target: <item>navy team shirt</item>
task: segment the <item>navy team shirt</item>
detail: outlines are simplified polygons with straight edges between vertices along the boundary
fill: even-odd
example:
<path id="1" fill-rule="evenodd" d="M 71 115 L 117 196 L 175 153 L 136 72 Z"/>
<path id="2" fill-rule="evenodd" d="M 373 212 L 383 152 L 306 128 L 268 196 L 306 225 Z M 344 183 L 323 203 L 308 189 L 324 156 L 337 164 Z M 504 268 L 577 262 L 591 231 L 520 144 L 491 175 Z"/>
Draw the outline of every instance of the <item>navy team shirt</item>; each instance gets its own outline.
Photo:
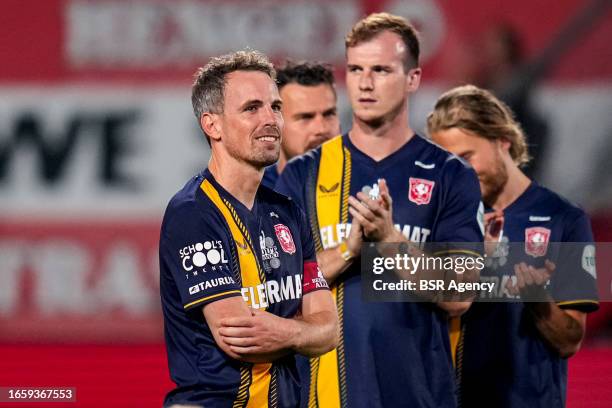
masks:
<path id="1" fill-rule="evenodd" d="M 565 406 L 567 375 L 567 360 L 562 358 L 545 343 L 524 304 L 518 301 L 505 303 L 475 302 L 462 318 L 462 352 L 458 351 L 457 366 L 461 401 L 463 406 L 551 408 Z M 535 267 L 543 267 L 544 259 L 551 259 L 558 267 L 553 273 L 549 285 L 550 293 L 560 307 L 591 312 L 598 308 L 594 269 L 582 264 L 583 258 L 594 253 L 593 239 L 589 220 L 584 211 L 547 189 L 532 182 L 526 191 L 514 202 L 504 210 L 504 236 L 488 267 L 481 272 L 481 279 L 497 283 L 495 296 L 512 298 L 505 289 L 505 282 L 514 276 L 513 264 L 522 261 Z M 520 242 L 521 258 L 507 257 L 509 252 L 508 243 Z M 560 247 L 559 242 L 573 242 L 572 247 Z"/>
<path id="2" fill-rule="evenodd" d="M 261 184 L 271 189 L 274 189 L 276 183 L 279 177 L 278 167 L 278 163 L 269 166 L 265 168 Z"/>
<path id="3" fill-rule="evenodd" d="M 165 405 L 180 404 L 194 404 L 212 407 L 253 406 L 274 401 L 278 407 L 295 407 L 299 402 L 299 381 L 293 354 L 268 366 L 241 362 L 228 357 L 217 345 L 203 315 L 203 305 L 232 296 L 242 296 L 249 307 L 264 309 L 271 313 L 286 318 L 294 317 L 300 309 L 302 296 L 315 290 L 328 288 L 316 265 L 313 242 L 302 212 L 291 200 L 263 186 L 258 189 L 253 208 L 249 210 L 218 184 L 207 169 L 186 184 L 170 201 L 164 217 L 160 240 L 160 288 L 170 374 L 177 387 L 166 396 Z M 241 270 L 237 250 L 247 250 L 247 246 L 255 254 L 260 267 L 261 278 L 255 277 L 259 284 L 254 287 L 247 287 L 242 283 L 246 278 Z M 251 241 L 237 242 L 233 239 L 226 217 L 218 210 L 221 204 L 235 210 L 233 215 L 248 232 Z M 205 180 L 218 192 L 221 202 L 214 202 L 201 190 Z M 259 387 L 258 381 L 266 381 L 266 396 L 259 393 L 257 401 L 250 393 Z M 263 297 L 253 297 L 255 290 Z"/>
<path id="4" fill-rule="evenodd" d="M 358 259 L 334 281 L 335 288 L 343 287 L 343 296 L 336 298 L 343 334 L 338 354 L 338 366 L 343 371 L 333 380 L 339 382 L 340 407 L 456 407 L 455 386 L 448 331 L 447 314 L 432 303 L 364 302 L 362 296 L 360 264 Z M 396 227 L 412 242 L 483 242 L 482 230 L 479 224 L 480 190 L 475 172 L 459 159 L 426 139 L 416 135 L 397 151 L 378 162 L 356 148 L 346 134 L 341 137 L 351 156 L 350 194 L 354 196 L 365 186 L 371 186 L 381 178 L 385 178 L 393 200 L 393 216 Z M 294 198 L 305 209 L 310 220 L 316 220 L 313 192 L 322 188 L 333 193 L 335 186 L 316 186 L 321 153 L 321 146 L 302 156 L 292 159 L 281 174 L 275 190 Z M 315 226 L 324 248 L 334 247 L 348 236 L 350 229 L 350 217 L 348 225 Z M 302 402 L 307 401 L 314 394 L 310 387 L 310 371 L 307 360 L 300 358 L 300 374 L 303 379 Z M 426 186 L 420 195 L 414 193 L 419 184 Z M 320 407 L 329 406 L 330 402 L 314 401 Z"/>

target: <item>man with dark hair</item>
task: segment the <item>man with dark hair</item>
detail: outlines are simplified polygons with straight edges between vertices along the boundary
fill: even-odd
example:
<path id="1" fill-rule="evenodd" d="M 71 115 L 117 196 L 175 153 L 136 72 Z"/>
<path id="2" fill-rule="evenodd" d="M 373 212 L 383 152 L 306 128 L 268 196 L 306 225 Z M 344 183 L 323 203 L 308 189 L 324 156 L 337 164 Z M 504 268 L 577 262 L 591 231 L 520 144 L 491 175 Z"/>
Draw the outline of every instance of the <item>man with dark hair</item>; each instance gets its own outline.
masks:
<path id="1" fill-rule="evenodd" d="M 363 241 L 405 243 L 410 241 L 422 246 L 427 242 L 462 243 L 483 241 L 477 218 L 480 196 L 477 178 L 473 171 L 445 151 L 414 133 L 408 122 L 409 97 L 420 84 L 419 47 L 417 31 L 403 18 L 385 13 L 371 14 L 356 24 L 346 38 L 347 89 L 353 112 L 353 125 L 350 132 L 332 139 L 316 149 L 291 161 L 280 176 L 277 189 L 295 199 L 307 212 L 322 272 L 333 287 L 341 323 L 341 339 L 336 350 L 311 360 L 302 393 L 308 396 L 308 406 L 327 407 L 450 407 L 456 406 L 454 379 L 447 325 L 448 316 L 462 313 L 470 303 L 438 302 L 364 302 L 359 256 Z M 450 252 L 472 257 L 473 252 L 462 246 L 447 244 Z"/>
<path id="2" fill-rule="evenodd" d="M 331 69 L 328 65 L 317 62 L 297 62 L 288 61 L 277 72 L 277 82 L 283 103 L 282 112 L 285 123 L 283 130 L 280 155 L 278 162 L 266 169 L 262 183 L 267 186 L 273 188 L 280 174 L 290 159 L 318 146 L 325 141 L 340 133 L 340 126 L 336 106 L 337 99 L 333 74 Z"/>
<path id="3" fill-rule="evenodd" d="M 170 374 L 177 387 L 166 396 L 165 407 L 230 407 L 265 406 L 294 407 L 299 404 L 299 384 L 294 355 L 316 356 L 333 349 L 337 343 L 337 314 L 328 287 L 317 266 L 312 239 L 303 214 L 291 201 L 260 184 L 264 168 L 278 160 L 282 123 L 281 102 L 275 82 L 275 71 L 265 56 L 255 51 L 241 51 L 213 59 L 197 73 L 192 92 L 194 112 L 203 131 L 210 141 L 212 154 L 207 169 L 191 179 L 171 200 L 165 213 L 160 236 L 160 288 Z"/>
<path id="4" fill-rule="evenodd" d="M 490 210 L 485 216 L 487 246 L 493 246 L 489 255 L 490 267 L 481 272 L 485 278 L 498 283 L 495 293 L 498 303 L 478 302 L 462 317 L 461 338 L 457 359 L 460 396 L 463 406 L 517 407 L 565 407 L 568 359 L 579 350 L 585 332 L 586 314 L 598 308 L 596 288 L 593 239 L 589 220 L 584 211 L 528 178 L 520 169 L 528 160 L 525 136 L 509 108 L 488 91 L 468 85 L 452 89 L 439 98 L 427 122 L 429 132 L 433 140 L 470 163 L 478 174 L 484 202 Z M 522 243 L 520 253 L 512 243 Z M 559 242 L 572 242 L 561 247 Z"/>

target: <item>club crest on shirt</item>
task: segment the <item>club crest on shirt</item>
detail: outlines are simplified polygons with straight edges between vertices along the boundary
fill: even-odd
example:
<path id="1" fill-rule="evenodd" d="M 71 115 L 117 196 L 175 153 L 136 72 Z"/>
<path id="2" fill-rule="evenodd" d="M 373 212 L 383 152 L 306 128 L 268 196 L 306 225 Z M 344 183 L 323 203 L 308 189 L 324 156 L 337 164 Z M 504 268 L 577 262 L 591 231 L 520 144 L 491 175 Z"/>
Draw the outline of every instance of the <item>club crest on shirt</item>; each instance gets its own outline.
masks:
<path id="1" fill-rule="evenodd" d="M 525 229 L 525 252 L 529 255 L 536 257 L 541 257 L 545 255 L 547 251 L 548 243 L 550 238 L 551 230 L 547 228 L 541 227 L 533 227 Z"/>
<path id="2" fill-rule="evenodd" d="M 412 178 L 408 179 L 410 184 L 408 197 L 410 201 L 418 205 L 424 205 L 429 204 L 432 194 L 433 189 L 435 185 L 434 181 L 418 178 Z"/>
<path id="3" fill-rule="evenodd" d="M 283 224 L 275 224 L 274 227 L 275 233 L 283 251 L 289 254 L 292 254 L 296 252 L 296 248 L 290 231 L 288 227 Z"/>

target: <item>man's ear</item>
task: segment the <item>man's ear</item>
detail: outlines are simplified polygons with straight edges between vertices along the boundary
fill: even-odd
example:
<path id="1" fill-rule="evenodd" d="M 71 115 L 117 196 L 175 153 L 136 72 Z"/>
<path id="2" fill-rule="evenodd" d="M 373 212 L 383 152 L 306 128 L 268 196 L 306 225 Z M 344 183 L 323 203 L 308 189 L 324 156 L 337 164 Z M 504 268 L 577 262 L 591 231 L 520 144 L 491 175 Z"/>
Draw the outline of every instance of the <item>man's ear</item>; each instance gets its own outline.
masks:
<path id="1" fill-rule="evenodd" d="M 208 112 L 204 112 L 200 118 L 200 123 L 201 127 L 206 134 L 213 140 L 221 140 L 221 135 L 220 118 L 218 114 Z"/>
<path id="2" fill-rule="evenodd" d="M 420 81 L 422 72 L 421 68 L 413 68 L 408 71 L 407 79 L 408 90 L 411 92 L 415 92 L 418 88 L 420 84 Z"/>
<path id="3" fill-rule="evenodd" d="M 498 139 L 500 145 L 502 149 L 503 150 L 509 152 L 512 144 L 508 139 L 501 137 L 503 138 Z"/>

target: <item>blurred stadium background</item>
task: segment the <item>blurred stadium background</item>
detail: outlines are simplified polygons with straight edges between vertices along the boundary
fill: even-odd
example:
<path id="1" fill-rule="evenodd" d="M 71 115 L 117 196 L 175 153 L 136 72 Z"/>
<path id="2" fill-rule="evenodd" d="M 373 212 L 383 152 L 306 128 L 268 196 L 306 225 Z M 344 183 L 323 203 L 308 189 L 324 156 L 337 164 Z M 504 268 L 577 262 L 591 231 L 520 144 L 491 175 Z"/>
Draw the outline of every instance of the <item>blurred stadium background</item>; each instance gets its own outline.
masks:
<path id="1" fill-rule="evenodd" d="M 437 96 L 451 86 L 469 81 L 492 88 L 515 108 L 528 133 L 537 161 L 529 171 L 536 179 L 582 205 L 591 215 L 597 241 L 612 241 L 612 13 L 609 1 L 562 0 L 537 2 L 532 0 L 463 2 L 436 0 L 288 1 L 138 0 L 3 0 L 0 16 L 0 386 L 77 386 L 77 403 L 66 406 L 101 407 L 159 407 L 165 393 L 172 387 L 167 370 L 158 293 L 157 243 L 161 217 L 168 199 L 195 172 L 206 165 L 209 151 L 190 110 L 190 75 L 211 56 L 248 46 L 265 52 L 277 62 L 286 57 L 325 60 L 335 65 L 344 131 L 351 117 L 343 86 L 344 35 L 354 22 L 369 12 L 385 10 L 410 18 L 423 33 L 423 83 L 412 103 L 412 121 L 420 129 Z M 581 352 L 570 361 L 568 407 L 608 407 L 612 398 L 612 311 L 609 302 L 589 318 L 588 338 Z M 602 291 L 611 291 L 610 279 L 598 282 Z"/>

